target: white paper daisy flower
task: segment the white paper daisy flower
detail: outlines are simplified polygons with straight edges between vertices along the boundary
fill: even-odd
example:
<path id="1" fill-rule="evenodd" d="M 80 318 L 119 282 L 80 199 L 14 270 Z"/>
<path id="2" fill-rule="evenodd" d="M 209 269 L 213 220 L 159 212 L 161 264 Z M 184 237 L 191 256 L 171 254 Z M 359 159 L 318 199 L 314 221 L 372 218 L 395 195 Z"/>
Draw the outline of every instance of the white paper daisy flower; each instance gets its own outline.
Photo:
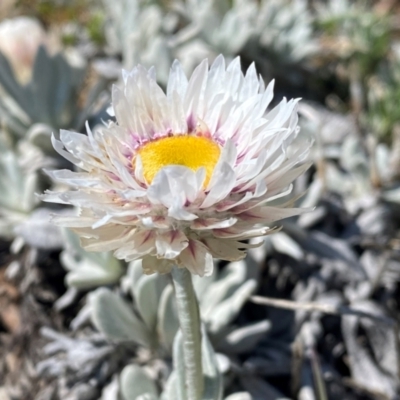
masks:
<path id="1" fill-rule="evenodd" d="M 74 190 L 63 192 L 48 192 L 43 196 L 45 201 L 74 205 L 80 210 L 77 217 L 55 216 L 55 223 L 71 228 L 81 237 L 83 247 L 90 251 L 114 251 L 117 258 L 128 260 L 142 259 L 145 273 L 169 271 L 174 264 L 188 268 L 193 274 L 210 275 L 213 267 L 212 257 L 228 260 L 242 259 L 250 245 L 243 240 L 266 235 L 273 231 L 274 222 L 301 213 L 301 209 L 291 208 L 292 202 L 282 199 L 290 193 L 292 181 L 306 170 L 309 145 L 289 146 L 298 133 L 296 106 L 298 100 L 282 101 L 278 106 L 266 113 L 273 96 L 273 82 L 266 89 L 253 64 L 243 76 L 238 57 L 226 67 L 224 58 L 220 55 L 209 68 L 206 60 L 201 63 L 188 81 L 178 61 L 173 64 L 165 93 L 157 83 L 153 69 L 147 70 L 141 66 L 123 74 L 124 87 L 113 87 L 112 108 L 117 120 L 94 132 L 87 127 L 87 135 L 61 130 L 60 141 L 53 139 L 54 148 L 83 172 L 63 170 L 48 172 L 54 180 L 72 186 Z"/>

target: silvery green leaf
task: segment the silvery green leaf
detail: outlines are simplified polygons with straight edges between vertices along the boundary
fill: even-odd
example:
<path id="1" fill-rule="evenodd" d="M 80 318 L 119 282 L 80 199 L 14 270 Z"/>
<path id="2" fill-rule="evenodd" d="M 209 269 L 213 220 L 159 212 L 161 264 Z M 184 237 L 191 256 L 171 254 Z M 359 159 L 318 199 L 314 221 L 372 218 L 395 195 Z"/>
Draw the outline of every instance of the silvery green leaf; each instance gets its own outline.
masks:
<path id="1" fill-rule="evenodd" d="M 257 282 L 251 278 L 244 283 L 229 297 L 214 307 L 213 312 L 209 314 L 206 323 L 210 332 L 216 334 L 223 328 L 235 319 L 241 310 L 244 304 L 254 292 L 257 286 Z"/>
<path id="2" fill-rule="evenodd" d="M 340 163 L 345 169 L 354 173 L 358 172 L 368 176 L 369 172 L 368 160 L 363 149 L 362 145 L 357 137 L 350 136 L 342 143 L 342 149 Z"/>
<path id="3" fill-rule="evenodd" d="M 159 274 L 154 274 L 150 275 L 142 275 L 138 280 L 137 284 L 134 286 L 132 291 L 134 295 L 136 305 L 143 319 L 151 331 L 155 331 L 157 320 L 157 310 L 158 312 L 160 298 L 164 288 L 166 287 L 167 283 L 166 277 Z"/>
<path id="4" fill-rule="evenodd" d="M 243 284 L 246 279 L 247 275 L 246 263 L 242 260 L 237 262 L 233 262 L 227 265 L 221 273 L 216 281 L 210 284 L 201 299 L 200 306 L 202 317 L 206 319 L 213 313 L 217 304 L 218 304 L 227 298 L 239 287 Z"/>
<path id="5" fill-rule="evenodd" d="M 122 395 L 124 400 L 136 400 L 140 398 L 142 400 L 150 400 L 157 399 L 158 395 L 156 386 L 152 379 L 147 375 L 144 369 L 134 364 L 132 364 L 125 367 L 122 371 L 120 377 L 120 391 Z"/>
<path id="6" fill-rule="evenodd" d="M 51 137 L 55 129 L 46 124 L 42 123 L 35 123 L 27 130 L 26 135 L 27 140 L 39 148 L 47 152 L 54 151 L 51 141 Z"/>
<path id="7" fill-rule="evenodd" d="M 23 96 L 19 92 L 19 86 L 7 58 L 0 51 L 0 72 L 1 70 L 0 79 L 0 83 L 9 94 L 17 101 L 24 102 Z"/>
<path id="8" fill-rule="evenodd" d="M 288 255 L 297 260 L 300 260 L 304 258 L 304 253 L 300 246 L 289 236 L 283 232 L 278 232 L 272 235 L 271 235 L 270 239 L 273 245 L 278 252 Z"/>
<path id="9" fill-rule="evenodd" d="M 0 104 L 1 114 L 9 114 L 8 122 L 12 122 L 18 119 L 18 115 L 23 114 L 24 118 L 20 120 L 25 127 L 25 131 L 19 129 L 18 125 L 12 124 L 17 127 L 15 134 L 24 135 L 28 126 L 38 122 L 57 128 L 75 126 L 80 114 L 77 104 L 77 93 L 80 88 L 85 72 L 85 68 L 76 68 L 69 65 L 63 55 L 59 54 L 52 56 L 48 55 L 45 49 L 42 45 L 36 53 L 31 81 L 22 86 L 16 80 L 5 57 L 0 53 L 0 84 L 6 93 Z"/>
<path id="10" fill-rule="evenodd" d="M 339 193 L 343 195 L 347 192 L 351 192 L 352 182 L 350 177 L 338 169 L 331 163 L 326 163 L 325 176 L 325 181 L 328 188 L 334 192 Z"/>
<path id="11" fill-rule="evenodd" d="M 308 188 L 307 191 L 306 195 L 302 198 L 301 203 L 301 207 L 313 207 L 317 206 L 323 193 L 324 187 L 323 180 L 317 177 L 316 177 Z M 304 213 L 302 216 L 305 215 Z"/>
<path id="12" fill-rule="evenodd" d="M 365 318 L 359 318 L 355 316 L 344 316 L 342 320 L 342 330 L 345 344 L 347 349 L 350 370 L 354 380 L 364 387 L 384 393 L 389 397 L 395 396 L 398 390 L 398 383 L 399 369 L 398 362 L 397 329 L 393 326 L 387 326 L 377 323 L 371 319 Z M 356 310 L 385 317 L 385 313 L 383 308 L 372 300 L 360 300 L 352 303 L 352 307 Z M 358 338 L 360 325 L 368 342 L 363 344 Z"/>
<path id="13" fill-rule="evenodd" d="M 96 263 L 89 259 L 82 259 L 78 261 L 69 252 L 63 251 L 60 256 L 60 260 L 64 267 L 69 271 L 66 277 L 66 282 L 68 286 L 74 287 L 83 290 L 98 286 L 105 285 L 117 282 L 123 271 L 119 262 L 110 253 L 108 263 L 107 260 L 102 264 Z"/>
<path id="14" fill-rule="evenodd" d="M 34 194 L 41 191 L 38 170 L 44 166 L 48 165 L 49 161 L 36 147 L 25 141 L 20 140 L 14 149 L 5 136 L 1 135 L 0 138 L 0 235 L 11 239 L 16 236 L 15 229 L 18 225 L 27 221 L 31 213 L 38 204 L 38 199 Z M 46 223 L 36 218 L 32 223 Z M 31 235 L 27 234 L 31 239 L 36 240 Z"/>
<path id="15" fill-rule="evenodd" d="M 103 0 L 104 5 L 107 10 L 107 15 L 109 19 L 106 26 L 106 37 L 111 48 L 121 51 L 124 66 L 129 69 L 138 63 L 148 67 L 153 65 L 156 67 L 158 80 L 162 82 L 166 82 L 170 65 L 172 60 L 171 47 L 168 42 L 166 35 L 164 23 L 168 18 L 158 5 L 154 3 L 150 5 L 138 1 L 126 0 L 117 0 L 111 4 L 110 2 Z M 168 29 L 173 30 L 175 25 Z"/>
<path id="16" fill-rule="evenodd" d="M 72 305 L 78 300 L 79 292 L 76 288 L 68 288 L 66 292 L 60 297 L 58 299 L 53 305 L 54 309 L 58 311 L 59 312 L 63 310 L 64 310 Z"/>
<path id="17" fill-rule="evenodd" d="M 66 281 L 69 286 L 75 287 L 81 289 L 86 289 L 97 286 L 117 282 L 123 273 L 123 268 L 121 262 L 114 257 L 111 252 L 104 253 L 86 252 L 80 245 L 78 236 L 69 230 L 63 230 L 66 250 L 61 253 L 60 260 L 64 267 L 69 271 L 66 277 Z"/>
<path id="18" fill-rule="evenodd" d="M 177 399 L 175 400 L 180 400 L 177 393 L 177 375 L 175 371 L 172 371 L 166 383 L 165 388 L 162 394 L 161 395 L 160 400 L 172 400 Z"/>
<path id="19" fill-rule="evenodd" d="M 114 376 L 113 380 L 107 385 L 103 388 L 102 392 L 102 396 L 100 400 L 118 400 L 119 383 L 118 380 L 117 376 Z"/>
<path id="20" fill-rule="evenodd" d="M 39 189 L 37 170 L 46 165 L 47 161 L 43 156 L 40 150 L 25 141 L 20 141 L 15 150 L 0 136 L 0 207 L 4 207 L 12 211 L 23 213 L 30 213 L 39 201 L 34 195 Z"/>
<path id="21" fill-rule="evenodd" d="M 206 333 L 205 329 L 203 327 L 202 332 L 202 361 L 204 380 L 204 390 L 202 400 L 222 400 L 223 390 L 222 378 L 219 371 L 215 353 L 209 340 Z"/>
<path id="22" fill-rule="evenodd" d="M 102 332 L 110 339 L 120 341 L 131 341 L 147 347 L 152 347 L 153 337 L 145 325 L 133 312 L 126 302 L 117 295 L 109 290 L 104 288 L 100 288 L 90 294 L 89 300 L 92 311 L 92 321 L 98 330 Z"/>
<path id="23" fill-rule="evenodd" d="M 132 296 L 133 295 L 134 297 L 134 293 L 136 286 L 143 275 L 142 262 L 142 260 L 137 260 L 130 262 L 128 266 L 128 275 L 130 283 Z"/>
<path id="24" fill-rule="evenodd" d="M 383 198 L 388 201 L 391 202 L 396 203 L 400 203 L 400 188 L 393 188 L 395 189 L 388 190 L 383 193 Z"/>
<path id="25" fill-rule="evenodd" d="M 262 338 L 266 336 L 271 327 L 271 323 L 268 321 L 260 321 L 258 322 L 241 327 L 234 330 L 223 337 L 222 341 L 218 342 L 217 347 L 219 351 L 223 351 L 227 353 L 239 354 L 251 350 Z"/>
<path id="26" fill-rule="evenodd" d="M 389 397 L 394 396 L 395 386 L 395 382 L 392 376 L 381 369 L 376 363 L 370 353 L 365 346 L 363 346 L 357 338 L 357 333 L 358 325 L 360 320 L 354 316 L 344 316 L 342 322 L 342 327 L 343 335 L 349 357 L 349 363 L 352 377 L 359 384 L 371 390 L 374 390 L 385 393 Z"/>
<path id="27" fill-rule="evenodd" d="M 210 285 L 217 279 L 218 269 L 215 265 L 213 271 L 211 275 L 207 276 L 200 277 L 199 275 L 193 275 L 192 278 L 194 289 L 196 293 L 197 298 L 201 303 L 201 300 L 206 294 Z"/>
<path id="28" fill-rule="evenodd" d="M 151 394 L 147 393 L 142 395 L 141 395 L 136 398 L 136 400 L 158 400 L 158 396 Z"/>
<path id="29" fill-rule="evenodd" d="M 60 227 L 56 226 L 50 222 L 50 218 L 53 211 L 45 208 L 39 208 L 31 213 L 29 217 L 21 223 L 16 226 L 14 230 L 15 233 L 23 238 L 26 244 L 39 249 L 51 250 L 60 249 L 63 247 L 63 242 L 62 231 Z"/>
<path id="30" fill-rule="evenodd" d="M 230 369 L 232 365 L 230 358 L 224 354 L 220 353 L 216 353 L 216 360 L 219 372 L 222 374 L 223 374 L 227 373 Z"/>
<path id="31" fill-rule="evenodd" d="M 245 392 L 238 392 L 233 394 L 232 394 L 225 398 L 224 400 L 253 400 L 253 397 L 249 394 L 251 393 Z"/>
<path id="32" fill-rule="evenodd" d="M 300 61 L 314 53 L 318 48 L 318 44 L 312 36 L 313 32 L 312 24 L 313 20 L 312 15 L 308 8 L 307 2 L 302 0 L 296 1 L 269 0 L 267 1 L 262 1 L 261 5 L 257 11 L 256 19 L 254 23 L 254 28 L 257 33 L 255 36 L 258 40 L 260 46 L 263 50 L 273 54 L 279 59 L 292 63 Z"/>
<path id="33" fill-rule="evenodd" d="M 167 349 L 172 349 L 172 345 L 177 332 L 179 328 L 179 322 L 176 307 L 174 293 L 172 285 L 168 285 L 163 291 L 160 299 L 159 304 L 157 322 L 157 331 L 161 341 Z"/>
<path id="34" fill-rule="evenodd" d="M 3 208 L 0 208 L 0 237 L 8 239 L 12 239 L 15 237 L 15 233 L 14 228 L 28 217 L 25 213 L 13 212 Z"/>
<path id="35" fill-rule="evenodd" d="M 233 2 L 230 4 L 225 1 L 210 1 L 206 2 L 200 2 L 196 5 L 186 2 L 186 12 L 189 19 L 191 19 L 191 24 L 177 33 L 178 41 L 182 42 L 184 37 L 188 37 L 188 32 L 192 32 L 200 31 L 198 35 L 205 43 L 209 49 L 210 53 L 212 48 L 217 52 L 224 52 L 225 56 L 237 54 L 247 42 L 253 31 L 252 19 L 257 10 L 253 2 Z"/>

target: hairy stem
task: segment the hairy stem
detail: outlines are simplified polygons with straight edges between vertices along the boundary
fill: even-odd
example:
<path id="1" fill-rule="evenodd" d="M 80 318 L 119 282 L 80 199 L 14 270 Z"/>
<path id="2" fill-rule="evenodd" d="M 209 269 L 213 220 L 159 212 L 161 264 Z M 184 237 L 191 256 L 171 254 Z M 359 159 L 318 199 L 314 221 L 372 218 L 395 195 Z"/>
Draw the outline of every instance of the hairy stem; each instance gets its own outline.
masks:
<path id="1" fill-rule="evenodd" d="M 200 400 L 202 396 L 204 384 L 202 369 L 201 350 L 201 342 L 200 317 L 197 299 L 193 287 L 191 273 L 185 268 L 174 267 L 171 272 L 177 304 L 178 314 L 179 321 L 183 339 L 183 353 L 185 365 L 185 372 L 188 400 Z"/>

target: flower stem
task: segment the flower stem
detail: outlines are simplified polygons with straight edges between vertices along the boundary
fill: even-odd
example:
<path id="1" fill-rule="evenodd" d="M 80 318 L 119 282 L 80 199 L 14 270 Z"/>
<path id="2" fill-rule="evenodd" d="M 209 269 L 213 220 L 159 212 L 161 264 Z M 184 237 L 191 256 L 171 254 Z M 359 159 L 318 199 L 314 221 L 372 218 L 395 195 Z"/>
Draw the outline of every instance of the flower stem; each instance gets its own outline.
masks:
<path id="1" fill-rule="evenodd" d="M 188 400 L 201 400 L 204 383 L 202 370 L 201 349 L 200 317 L 197 299 L 193 287 L 191 273 L 185 268 L 174 267 L 171 272 L 176 297 L 179 321 L 183 339 L 183 354 L 184 358 L 187 392 Z"/>

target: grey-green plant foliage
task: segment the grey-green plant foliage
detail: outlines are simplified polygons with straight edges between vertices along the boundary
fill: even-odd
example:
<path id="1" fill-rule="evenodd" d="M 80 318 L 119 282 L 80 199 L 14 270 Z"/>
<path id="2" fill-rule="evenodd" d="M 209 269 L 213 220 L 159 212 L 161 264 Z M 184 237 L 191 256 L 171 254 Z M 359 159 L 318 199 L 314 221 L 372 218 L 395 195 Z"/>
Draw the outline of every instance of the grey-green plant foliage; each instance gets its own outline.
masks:
<path id="1" fill-rule="evenodd" d="M 231 325 L 241 310 L 244 304 L 254 292 L 257 286 L 255 269 L 250 268 L 242 261 L 228 264 L 221 273 L 215 272 L 212 276 L 205 278 L 193 278 L 195 288 L 199 301 L 202 320 L 213 342 L 224 347 L 233 353 L 237 351 L 236 346 L 242 351 L 243 343 L 239 343 L 241 335 L 235 335 L 235 327 Z M 178 329 L 178 323 L 172 286 L 167 277 L 162 275 L 146 275 L 142 273 L 141 261 L 136 261 L 129 264 L 127 275 L 123 279 L 123 290 L 133 298 L 136 312 L 132 308 L 131 313 L 140 319 L 142 328 L 151 331 L 152 340 L 160 344 L 166 351 L 171 352 L 173 340 Z M 113 293 L 107 289 L 98 289 L 91 298 L 91 304 L 102 316 L 96 315 L 95 319 L 107 320 L 107 315 L 103 315 L 102 308 L 95 306 L 101 297 L 95 293 Z M 252 327 L 258 335 L 264 333 L 269 329 L 266 325 Z M 113 314 L 113 318 L 118 318 L 117 310 Z M 97 324 L 100 330 L 105 330 L 101 325 Z M 121 340 L 126 339 L 121 333 Z"/>
<path id="2" fill-rule="evenodd" d="M 400 63 L 398 58 L 384 65 L 379 69 L 378 74 L 369 80 L 367 96 L 368 112 L 363 117 L 366 123 L 376 134 L 379 137 L 387 142 L 391 140 L 395 129 L 399 130 L 400 112 L 397 102 L 400 96 Z"/>
<path id="3" fill-rule="evenodd" d="M 66 276 L 66 285 L 80 289 L 88 289 L 104 285 L 116 283 L 124 273 L 124 269 L 121 262 L 114 257 L 110 252 L 101 253 L 87 252 L 80 246 L 80 242 L 78 236 L 68 230 L 64 230 L 63 235 L 65 240 L 64 245 L 64 249 L 60 255 L 60 260 L 65 269 L 69 271 Z"/>
<path id="4" fill-rule="evenodd" d="M 383 201 L 397 207 L 400 203 L 400 188 L 392 183 L 400 168 L 400 134 L 396 146 L 394 133 L 398 127 L 400 82 L 397 59 L 390 53 L 397 39 L 391 37 L 389 19 L 370 9 L 371 2 L 343 0 L 314 2 L 316 13 L 311 12 L 307 0 L 103 0 L 107 21 L 106 32 L 108 47 L 104 53 L 122 57 L 123 66 L 128 69 L 138 63 L 156 67 L 159 82 L 165 85 L 172 59 L 179 58 L 188 74 L 202 59 L 222 53 L 229 59 L 241 53 L 245 60 L 255 60 L 263 73 L 268 69 L 276 73 L 288 75 L 287 65 L 303 66 L 325 47 L 318 40 L 330 38 L 329 56 L 348 71 L 351 64 L 363 80 L 366 107 L 361 119 L 363 130 L 359 132 L 353 116 L 310 106 L 302 123 L 302 135 L 308 134 L 317 140 L 313 155 L 317 170 L 307 195 L 301 202 L 304 207 L 317 207 L 313 212 L 300 217 L 298 227 L 286 222 L 283 231 L 267 237 L 261 258 L 265 259 L 265 250 L 304 262 L 308 253 L 339 251 L 351 268 L 355 259 L 344 241 L 328 241 L 326 236 L 311 237 L 304 228 L 324 218 L 324 208 L 319 202 L 326 191 L 341 196 L 347 213 L 356 215 L 365 208 L 365 202 Z M 82 250 L 75 235 L 51 230 L 47 220 L 50 210 L 39 208 L 35 193 L 40 193 L 48 182 L 43 180 L 40 169 L 54 162 L 43 154 L 53 154 L 50 140 L 51 132 L 57 134 L 59 128 L 80 129 L 93 103 L 97 101 L 101 84 L 89 95 L 86 105 L 78 106 L 77 98 L 86 68 L 72 68 L 62 55 L 50 56 L 42 47 L 37 54 L 31 81 L 25 85 L 18 84 L 6 59 L 0 53 L 0 120 L 10 139 L 0 139 L 0 236 L 9 239 L 21 237 L 32 246 L 64 248 L 59 259 L 67 270 L 66 285 L 83 290 L 90 290 L 88 304 L 94 325 L 113 343 L 150 349 L 155 357 L 166 360 L 174 353 L 175 363 L 163 392 L 145 365 L 129 364 L 114 376 L 111 390 L 124 399 L 170 400 L 185 399 L 184 372 L 173 288 L 167 276 L 143 275 L 140 261 L 130 263 L 126 275 L 124 265 L 109 253 L 88 253 Z M 221 365 L 216 366 L 223 352 L 228 364 L 237 356 L 252 350 L 272 327 L 267 320 L 236 326 L 235 321 L 244 304 L 256 290 L 258 277 L 253 259 L 232 263 L 206 278 L 193 277 L 204 326 L 202 349 L 206 384 L 204 400 L 222 398 Z M 350 348 L 350 364 L 355 364 L 361 345 L 355 341 Z M 224 400 L 252 400 L 250 393 L 240 392 L 229 396 Z M 393 286 L 398 278 L 385 273 L 385 284 Z M 70 353 L 71 360 L 81 348 L 71 339 L 69 346 L 76 351 Z M 379 258 L 370 256 L 371 271 L 375 272 Z M 92 359 L 94 350 L 90 346 L 82 359 Z M 343 331 L 347 343 L 356 336 Z M 353 373 L 356 384 L 366 378 Z M 305 399 L 310 392 L 301 390 L 299 396 Z M 371 347 L 379 352 L 380 345 L 373 342 Z M 300 295 L 297 300 L 316 300 Z M 92 290 L 101 284 L 109 287 Z"/>
<path id="5" fill-rule="evenodd" d="M 387 15 L 380 15 L 376 12 L 371 11 L 372 2 L 364 1 L 359 1 L 339 0 L 334 2 L 330 2 L 328 6 L 320 4 L 317 8 L 318 12 L 317 22 L 324 31 L 327 37 L 335 38 L 337 55 L 342 59 L 351 62 L 355 62 L 361 75 L 366 75 L 372 73 L 376 68 L 377 63 L 385 57 L 389 49 L 390 29 L 390 24 Z"/>
<path id="6" fill-rule="evenodd" d="M 15 236 L 15 228 L 27 219 L 32 212 L 38 205 L 39 201 L 34 194 L 41 191 L 39 172 L 42 167 L 49 165 L 50 160 L 43 156 L 38 148 L 26 141 L 20 141 L 15 147 L 3 132 L 0 132 L 0 233 L 0 237 L 4 237 L 10 239 Z"/>
<path id="7" fill-rule="evenodd" d="M 61 54 L 53 56 L 48 55 L 44 47 L 40 47 L 36 55 L 31 79 L 25 86 L 17 82 L 11 67 L 4 55 L 0 53 L 0 84 L 2 91 L 2 96 L 0 102 L 0 115 L 5 126 L 19 138 L 26 136 L 28 131 L 31 140 L 38 142 L 42 148 L 47 150 L 51 148 L 50 135 L 52 130 L 67 127 L 71 128 L 82 124 L 86 117 L 81 114 L 77 101 L 78 91 L 81 87 L 85 72 L 85 68 L 76 68 L 71 66 Z"/>
<path id="8" fill-rule="evenodd" d="M 262 0 L 260 6 L 255 23 L 254 38 L 258 41 L 257 58 L 263 49 L 269 56 L 273 56 L 275 63 L 277 58 L 286 63 L 295 63 L 301 61 L 315 53 L 319 48 L 318 43 L 313 34 L 313 24 L 314 20 L 308 6 L 307 1 L 303 0 L 288 1 L 272 0 Z"/>
<path id="9" fill-rule="evenodd" d="M 264 0 L 260 2 L 255 0 L 210 0 L 202 1 L 194 0 L 165 2 L 163 1 L 117 0 L 111 3 L 104 0 L 104 6 L 107 11 L 108 19 L 106 27 L 106 35 L 110 49 L 121 51 L 124 67 L 129 68 L 138 63 L 156 67 L 158 79 L 161 83 L 166 83 L 171 62 L 175 58 L 179 59 L 189 74 L 204 57 L 212 59 L 222 52 L 229 59 L 242 52 L 254 60 L 266 59 L 266 55 L 274 57 L 275 64 L 280 60 L 286 63 L 296 63 L 313 54 L 318 48 L 317 42 L 313 37 L 313 19 L 305 0 L 286 1 Z"/>
<path id="10" fill-rule="evenodd" d="M 165 389 L 158 398 L 158 391 L 154 382 L 144 370 L 144 369 L 134 364 L 129 365 L 124 368 L 120 375 L 120 391 L 124 400 L 158 400 L 187 400 L 185 377 L 185 367 L 183 357 L 182 336 L 179 331 L 175 337 L 173 346 L 174 364 L 174 369 L 165 385 Z M 202 335 L 202 359 L 204 379 L 204 390 L 202 400 L 222 400 L 223 391 L 222 378 L 218 369 L 214 351 L 204 329 Z"/>
<path id="11" fill-rule="evenodd" d="M 161 399 L 184 399 L 184 367 L 179 361 L 180 345 L 179 325 L 172 285 L 167 276 L 158 274 L 146 275 L 142 273 L 141 261 L 130 262 L 126 276 L 122 278 L 122 292 L 126 294 L 121 297 L 110 289 L 100 288 L 90 293 L 89 300 L 94 325 L 112 341 L 122 343 L 130 342 L 159 352 L 160 357 L 164 354 L 174 354 L 175 365 Z M 271 327 L 268 321 L 263 321 L 239 328 L 232 324 L 246 302 L 256 289 L 257 273 L 256 266 L 251 267 L 242 261 L 229 263 L 220 273 L 216 267 L 212 276 L 205 278 L 193 277 L 194 287 L 199 300 L 202 321 L 204 325 L 202 350 L 205 375 L 205 385 L 204 400 L 222 399 L 222 383 L 210 339 L 216 349 L 232 355 L 248 351 L 255 346 Z M 129 399 L 144 395 L 148 392 L 128 394 L 130 384 L 124 384 L 124 398 Z M 126 382 L 126 374 L 142 376 L 135 367 L 125 370 L 120 382 Z M 127 296 L 132 297 L 133 304 L 127 300 Z M 149 396 L 155 394 L 149 392 Z"/>

